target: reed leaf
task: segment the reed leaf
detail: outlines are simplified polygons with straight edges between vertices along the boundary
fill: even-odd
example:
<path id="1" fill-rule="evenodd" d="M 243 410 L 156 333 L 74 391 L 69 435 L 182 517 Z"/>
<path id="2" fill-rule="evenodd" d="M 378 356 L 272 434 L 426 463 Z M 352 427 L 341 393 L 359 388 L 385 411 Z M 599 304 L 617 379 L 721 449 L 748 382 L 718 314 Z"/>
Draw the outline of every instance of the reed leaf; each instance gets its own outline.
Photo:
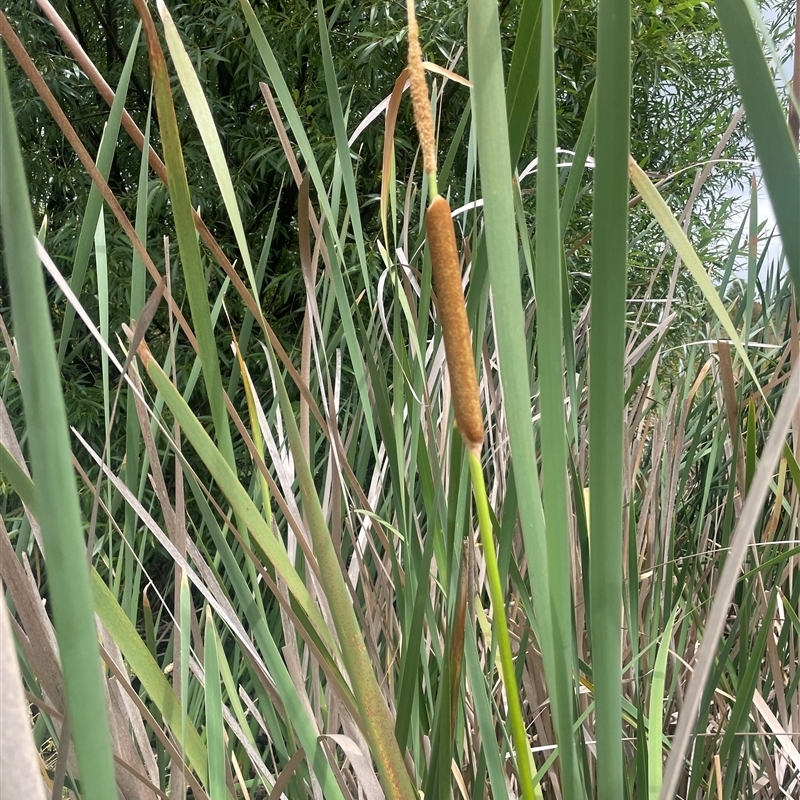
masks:
<path id="1" fill-rule="evenodd" d="M 4 259 L 9 287 L 29 445 L 32 472 L 47 563 L 54 567 L 48 572 L 51 603 L 67 695 L 67 709 L 84 795 L 91 800 L 104 800 L 117 794 L 102 671 L 91 597 L 84 534 L 71 459 L 66 415 L 42 270 L 34 249 L 35 233 L 4 61 L 0 54 L 0 219 L 3 231 Z"/>
<path id="2" fill-rule="evenodd" d="M 624 356 L 626 317 L 625 307 L 628 249 L 628 164 L 629 154 L 631 13 L 629 0 L 600 0 L 598 12 L 596 139 L 592 231 L 591 327 L 589 349 L 589 419 L 591 567 L 591 612 L 590 627 L 597 741 L 597 795 L 607 800 L 624 797 L 621 733 L 621 648 L 623 497 Z"/>
<path id="3" fill-rule="evenodd" d="M 754 24 L 744 0 L 718 0 L 716 6 L 722 30 L 726 40 L 738 87 L 746 108 L 748 125 L 781 235 L 784 254 L 796 292 L 800 297 L 800 188 L 800 163 L 795 145 L 792 141 L 783 108 L 776 91 Z"/>

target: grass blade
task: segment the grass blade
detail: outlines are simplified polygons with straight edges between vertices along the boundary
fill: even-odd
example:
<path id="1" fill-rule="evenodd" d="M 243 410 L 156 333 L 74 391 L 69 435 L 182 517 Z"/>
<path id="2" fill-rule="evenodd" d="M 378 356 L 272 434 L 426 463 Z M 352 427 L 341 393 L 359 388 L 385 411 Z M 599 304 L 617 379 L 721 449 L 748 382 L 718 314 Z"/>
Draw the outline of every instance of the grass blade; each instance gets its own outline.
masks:
<path id="1" fill-rule="evenodd" d="M 46 562 L 53 567 L 48 572 L 51 602 L 66 690 L 67 709 L 86 800 L 105 800 L 117 794 L 97 634 L 93 613 L 82 521 L 72 465 L 66 415 L 42 270 L 34 249 L 35 234 L 4 62 L 0 54 L 0 206 L 5 260 L 20 364 L 20 375 L 29 441 L 33 479 L 35 483 Z"/>
<path id="2" fill-rule="evenodd" d="M 98 170 L 105 180 L 108 180 L 117 144 L 117 140 L 132 70 L 138 46 L 141 27 L 137 25 L 119 81 L 110 113 L 104 129 L 96 161 Z M 78 297 L 80 294 L 89 260 L 94 236 L 102 206 L 102 197 L 99 187 L 93 182 L 89 192 L 74 258 L 70 286 Z M 62 363 L 72 332 L 76 310 L 67 303 L 59 341 L 58 362 Z"/>
<path id="3" fill-rule="evenodd" d="M 800 164 L 783 109 L 776 92 L 753 21 L 743 0 L 718 0 L 716 8 L 746 111 L 748 124 L 781 235 L 784 252 L 796 291 L 800 296 Z"/>
<path id="4" fill-rule="evenodd" d="M 158 11 L 164 25 L 165 38 L 174 66 L 203 142 L 236 239 L 255 302 L 259 304 L 259 294 L 239 208 L 230 174 L 212 113 L 198 78 L 184 47 L 177 29 L 163 1 L 158 0 Z"/>
<path id="5" fill-rule="evenodd" d="M 97 572 L 92 570 L 91 580 L 94 608 L 123 654 L 132 672 L 136 675 L 147 694 L 164 718 L 202 784 L 207 785 L 207 753 L 202 741 L 192 723 L 181 712 L 181 703 L 134 626 Z"/>
<path id="6" fill-rule="evenodd" d="M 350 149 L 347 138 L 344 115 L 341 104 L 340 91 L 336 81 L 336 71 L 333 61 L 328 33 L 327 20 L 322 0 L 317 1 L 317 11 L 320 39 L 329 109 L 332 119 L 340 167 L 350 213 L 350 218 L 368 300 L 372 299 L 372 282 L 368 273 L 360 210 Z"/>
<path id="7" fill-rule="evenodd" d="M 529 389 L 530 384 L 524 330 L 511 173 L 497 8 L 491 0 L 472 0 L 469 4 L 469 71 L 473 86 L 472 99 L 477 138 L 481 183 L 484 201 L 485 233 L 495 313 L 493 320 L 502 369 L 500 375 L 506 412 L 522 527 L 539 627 L 539 640 L 549 687 L 555 684 L 555 668 L 545 534 L 531 416 Z M 529 747 L 526 752 L 517 752 L 518 767 L 522 773 L 521 761 L 529 757 Z M 530 785 L 522 787 L 523 791 L 530 791 Z"/>
<path id="8" fill-rule="evenodd" d="M 539 91 L 541 39 L 541 27 L 543 0 L 524 0 L 521 9 L 512 58 L 509 67 L 506 97 L 506 104 L 508 108 L 508 122 L 510 161 L 512 169 L 515 169 L 520 158 L 536 98 Z"/>
<path id="9" fill-rule="evenodd" d="M 662 640 L 659 646 L 654 666 L 652 682 L 650 686 L 651 692 L 649 710 L 649 735 L 647 741 L 648 779 L 648 797 L 652 800 L 657 800 L 662 785 L 662 762 L 664 691 L 666 676 L 666 667 L 671 645 L 672 633 L 680 606 L 676 605 L 665 627 Z"/>
<path id="10" fill-rule="evenodd" d="M 181 264 L 184 271 L 186 288 L 190 306 L 194 331 L 196 335 L 206 390 L 209 400 L 216 435 L 222 452 L 229 465 L 233 466 L 235 462 L 228 418 L 226 409 L 217 349 L 210 313 L 206 284 L 198 241 L 192 215 L 192 209 L 177 121 L 165 59 L 160 47 L 154 23 L 144 0 L 134 0 L 144 26 L 155 90 L 158 116 L 168 178 L 168 185 Z"/>
<path id="11" fill-rule="evenodd" d="M 573 664 L 577 664 L 571 594 L 571 544 L 568 501 L 566 420 L 564 412 L 565 372 L 562 307 L 565 279 L 561 256 L 562 250 L 557 166 L 556 87 L 554 57 L 554 0 L 543 0 L 541 20 L 541 61 L 539 74 L 538 163 L 536 198 L 536 267 L 538 384 L 540 389 L 543 496 L 547 541 L 548 574 L 551 578 L 550 591 L 555 667 L 555 683 L 550 687 L 565 796 L 577 799 L 585 794 L 580 779 L 573 729 L 574 688 Z"/>
<path id="12" fill-rule="evenodd" d="M 216 637 L 211 606 L 206 606 L 204 641 L 205 714 L 206 725 L 205 729 L 208 760 L 209 794 L 210 800 L 224 800 L 227 794 L 225 760 L 226 751 L 222 715 L 222 701 Z"/>
<path id="13" fill-rule="evenodd" d="M 633 158 L 630 158 L 629 167 L 631 180 L 634 184 L 669 240 L 689 270 L 734 346 L 755 383 L 759 385 L 758 378 L 737 331 L 729 316 L 720 296 L 685 233 L 659 192 Z"/>
<path id="14" fill-rule="evenodd" d="M 590 367 L 589 415 L 591 567 L 590 571 L 591 609 L 590 627 L 594 686 L 597 751 L 597 795 L 607 800 L 623 798 L 623 767 L 621 733 L 621 632 L 622 588 L 624 367 L 628 233 L 628 172 L 630 115 L 630 55 L 631 33 L 629 0 L 600 0 L 598 13 L 597 94 L 591 298 L 592 308 L 589 352 Z"/>

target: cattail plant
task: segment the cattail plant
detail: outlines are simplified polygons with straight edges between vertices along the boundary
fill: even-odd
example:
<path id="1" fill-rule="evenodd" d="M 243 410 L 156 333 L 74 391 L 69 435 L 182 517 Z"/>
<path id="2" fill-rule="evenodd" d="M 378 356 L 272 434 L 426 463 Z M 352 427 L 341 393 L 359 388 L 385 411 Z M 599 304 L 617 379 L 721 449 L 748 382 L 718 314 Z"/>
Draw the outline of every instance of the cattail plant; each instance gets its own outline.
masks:
<path id="1" fill-rule="evenodd" d="M 431 193 L 431 201 L 426 214 L 426 226 L 439 314 L 444 338 L 447 365 L 451 383 L 456 426 L 469 451 L 469 465 L 478 518 L 501 666 L 501 672 L 508 702 L 508 712 L 523 800 L 532 800 L 536 795 L 531 771 L 532 759 L 523 720 L 505 611 L 504 597 L 497 559 L 487 496 L 480 459 L 484 431 L 471 337 L 467 319 L 458 253 L 450 206 L 446 199 L 438 193 L 436 177 L 436 152 L 434 127 L 425 77 L 413 0 L 408 0 L 409 35 L 408 62 L 413 110 Z"/>

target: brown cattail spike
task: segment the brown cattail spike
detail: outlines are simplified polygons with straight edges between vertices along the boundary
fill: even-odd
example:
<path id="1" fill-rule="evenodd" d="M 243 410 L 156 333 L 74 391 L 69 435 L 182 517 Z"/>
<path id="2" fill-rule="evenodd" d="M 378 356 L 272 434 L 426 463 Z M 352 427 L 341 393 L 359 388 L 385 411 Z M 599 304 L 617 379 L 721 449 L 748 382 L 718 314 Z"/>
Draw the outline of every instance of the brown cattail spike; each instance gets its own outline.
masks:
<path id="1" fill-rule="evenodd" d="M 414 0 L 408 0 L 408 19 L 409 23 L 408 42 L 408 63 L 411 99 L 417 129 L 423 153 L 424 167 L 426 174 L 435 177 L 437 168 L 436 159 L 435 133 L 424 69 L 422 62 L 422 54 L 419 39 L 419 30 L 415 14 Z"/>
<path id="2" fill-rule="evenodd" d="M 480 452 L 485 434 L 472 348 L 472 341 L 467 319 L 459 260 L 450 208 L 444 197 L 438 196 L 431 202 L 426 215 L 427 235 L 431 256 L 438 311 L 442 326 L 447 364 L 451 383 L 456 424 L 463 439 L 473 451 Z"/>

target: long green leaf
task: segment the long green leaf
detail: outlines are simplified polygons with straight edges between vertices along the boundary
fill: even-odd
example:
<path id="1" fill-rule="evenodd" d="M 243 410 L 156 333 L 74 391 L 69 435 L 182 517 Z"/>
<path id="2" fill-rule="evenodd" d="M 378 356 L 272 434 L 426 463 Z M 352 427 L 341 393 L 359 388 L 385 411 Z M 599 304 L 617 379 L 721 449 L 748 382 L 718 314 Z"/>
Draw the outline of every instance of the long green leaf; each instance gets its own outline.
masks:
<path id="1" fill-rule="evenodd" d="M 666 624 L 661 642 L 658 648 L 654 665 L 652 681 L 650 686 L 649 721 L 649 732 L 647 740 L 648 786 L 648 799 L 657 800 L 661 789 L 663 773 L 663 760 L 662 756 L 663 738 L 662 731 L 663 727 L 664 693 L 667 661 L 671 647 L 672 633 L 677 615 L 680 610 L 680 606 L 676 604 Z"/>
<path id="2" fill-rule="evenodd" d="M 181 703 L 139 634 L 96 570 L 91 571 L 91 587 L 95 611 L 121 651 L 130 669 L 137 677 L 148 696 L 161 714 L 186 755 L 189 763 L 203 785 L 207 783 L 207 753 L 201 739 L 190 720 L 181 713 Z"/>
<path id="3" fill-rule="evenodd" d="M 792 141 L 783 107 L 778 97 L 753 21 L 743 0 L 716 0 L 717 11 L 746 111 L 748 124 L 781 235 L 783 248 L 797 295 L 800 296 L 800 165 L 796 148 Z"/>
<path id="4" fill-rule="evenodd" d="M 170 82 L 165 59 L 159 44 L 154 23 L 144 0 L 134 0 L 144 26 L 153 78 L 161 137 L 168 178 L 168 185 L 181 264 L 185 278 L 185 282 L 206 390 L 209 400 L 216 435 L 222 452 L 229 465 L 233 466 L 235 462 L 220 370 L 218 353 L 210 313 L 206 280 L 192 214 L 192 208 L 176 114 L 172 98 Z"/>
<path id="5" fill-rule="evenodd" d="M 537 95 L 540 89 L 541 30 L 543 4 L 542 0 L 524 0 L 520 13 L 511 61 L 509 67 L 506 97 L 508 112 L 509 145 L 512 169 L 515 169 L 521 156 Z M 562 0 L 555 0 L 553 11 L 554 20 L 558 18 Z"/>
<path id="6" fill-rule="evenodd" d="M 508 425 L 511 451 L 530 580 L 537 613 L 537 632 L 549 687 L 556 684 L 555 650 L 553 641 L 546 539 L 532 426 L 528 368 L 511 175 L 497 6 L 490 0 L 472 0 L 469 4 L 468 48 L 470 77 L 473 84 L 472 101 L 477 137 L 481 184 L 484 203 L 485 235 L 493 300 L 493 322 L 501 366 L 500 377 Z M 526 754 L 518 753 L 518 758 L 526 758 Z"/>
<path id="7" fill-rule="evenodd" d="M 97 167 L 104 179 L 108 180 L 116 149 L 119 130 L 131 74 L 138 46 L 141 26 L 137 25 L 120 78 L 109 115 L 103 133 L 96 161 Z M 86 204 L 73 262 L 70 286 L 76 296 L 80 296 L 91 252 L 92 245 L 102 205 L 102 196 L 96 184 L 92 183 Z M 61 364 L 71 337 L 76 312 L 73 306 L 67 303 L 61 330 L 58 353 L 58 363 Z"/>
<path id="8" fill-rule="evenodd" d="M 537 94 L 539 90 L 541 41 L 541 25 L 543 0 L 524 0 L 521 8 L 514 46 L 508 74 L 508 83 L 506 95 L 506 104 L 508 108 L 508 122 L 510 161 L 512 169 L 516 169 L 527 133 Z"/>
<path id="9" fill-rule="evenodd" d="M 630 177 L 651 212 L 680 257 L 689 270 L 723 328 L 730 338 L 738 354 L 757 386 L 760 382 L 735 327 L 728 314 L 718 292 L 683 230 L 657 189 L 632 157 L 629 162 Z"/>
<path id="10" fill-rule="evenodd" d="M 147 472 L 147 459 L 141 460 L 141 435 L 132 386 L 128 385 L 126 389 L 126 428 L 124 468 L 123 473 L 126 484 L 132 492 L 137 492 L 140 482 L 140 474 Z M 149 200 L 148 161 L 153 97 L 151 93 L 149 100 L 140 162 L 136 209 L 135 229 L 140 240 L 146 244 Z M 146 301 L 146 268 L 140 256 L 134 249 L 132 256 L 131 267 L 129 315 L 130 320 L 139 320 Z M 136 540 L 138 527 L 136 515 L 130 506 L 126 504 L 125 513 L 124 532 L 126 540 L 133 544 Z M 130 596 L 130 606 L 126 606 L 131 619 L 136 620 L 136 605 L 139 599 L 139 592 L 134 590 L 133 582 L 126 580 L 125 587 Z M 132 550 L 124 549 L 127 566 L 134 558 Z"/>
<path id="11" fill-rule="evenodd" d="M 345 123 L 331 50 L 324 5 L 322 0 L 317 0 L 317 12 L 322 56 L 328 100 L 328 108 L 333 124 L 339 162 L 349 209 L 349 213 L 367 296 L 371 304 L 372 292 L 372 283 L 367 268 L 367 262 L 358 196 Z"/>
<path id="12" fill-rule="evenodd" d="M 66 691 L 67 709 L 85 797 L 89 800 L 106 800 L 117 795 L 102 670 L 91 596 L 82 521 L 72 464 L 66 417 L 43 274 L 34 247 L 35 233 L 4 61 L 0 53 L 0 221 L 2 225 L 4 257 L 20 366 L 20 377 L 32 468 L 44 546 L 50 597 Z"/>
<path id="13" fill-rule="evenodd" d="M 629 181 L 627 174 L 629 148 L 631 24 L 629 0 L 600 0 L 598 14 L 597 92 L 591 300 L 589 422 L 590 483 L 591 492 L 590 519 L 591 538 L 590 567 L 592 663 L 596 706 L 597 795 L 605 800 L 620 800 L 623 796 L 623 774 L 621 728 L 621 634 L 622 590 L 624 365 Z"/>
<path id="14" fill-rule="evenodd" d="M 227 794 L 225 760 L 226 751 L 222 715 L 222 701 L 216 639 L 216 635 L 211 608 L 207 605 L 204 638 L 205 717 L 206 723 L 206 743 L 208 754 L 209 800 L 224 800 Z"/>
<path id="15" fill-rule="evenodd" d="M 239 248 L 255 302 L 260 306 L 258 290 L 244 228 L 230 173 L 210 107 L 173 20 L 162 0 L 158 1 L 158 11 L 164 25 L 165 38 L 174 66 L 204 145 Z"/>
<path id="16" fill-rule="evenodd" d="M 580 777 L 573 733 L 576 679 L 571 666 L 577 663 L 571 595 L 571 548 L 568 509 L 566 421 L 564 410 L 565 384 L 562 305 L 564 282 L 558 188 L 555 69 L 553 56 L 554 44 L 553 0 L 542 0 L 541 49 L 538 126 L 538 164 L 536 198 L 536 268 L 538 383 L 540 387 L 543 494 L 547 541 L 547 552 L 556 682 L 550 687 L 565 795 L 576 799 L 584 795 Z"/>

